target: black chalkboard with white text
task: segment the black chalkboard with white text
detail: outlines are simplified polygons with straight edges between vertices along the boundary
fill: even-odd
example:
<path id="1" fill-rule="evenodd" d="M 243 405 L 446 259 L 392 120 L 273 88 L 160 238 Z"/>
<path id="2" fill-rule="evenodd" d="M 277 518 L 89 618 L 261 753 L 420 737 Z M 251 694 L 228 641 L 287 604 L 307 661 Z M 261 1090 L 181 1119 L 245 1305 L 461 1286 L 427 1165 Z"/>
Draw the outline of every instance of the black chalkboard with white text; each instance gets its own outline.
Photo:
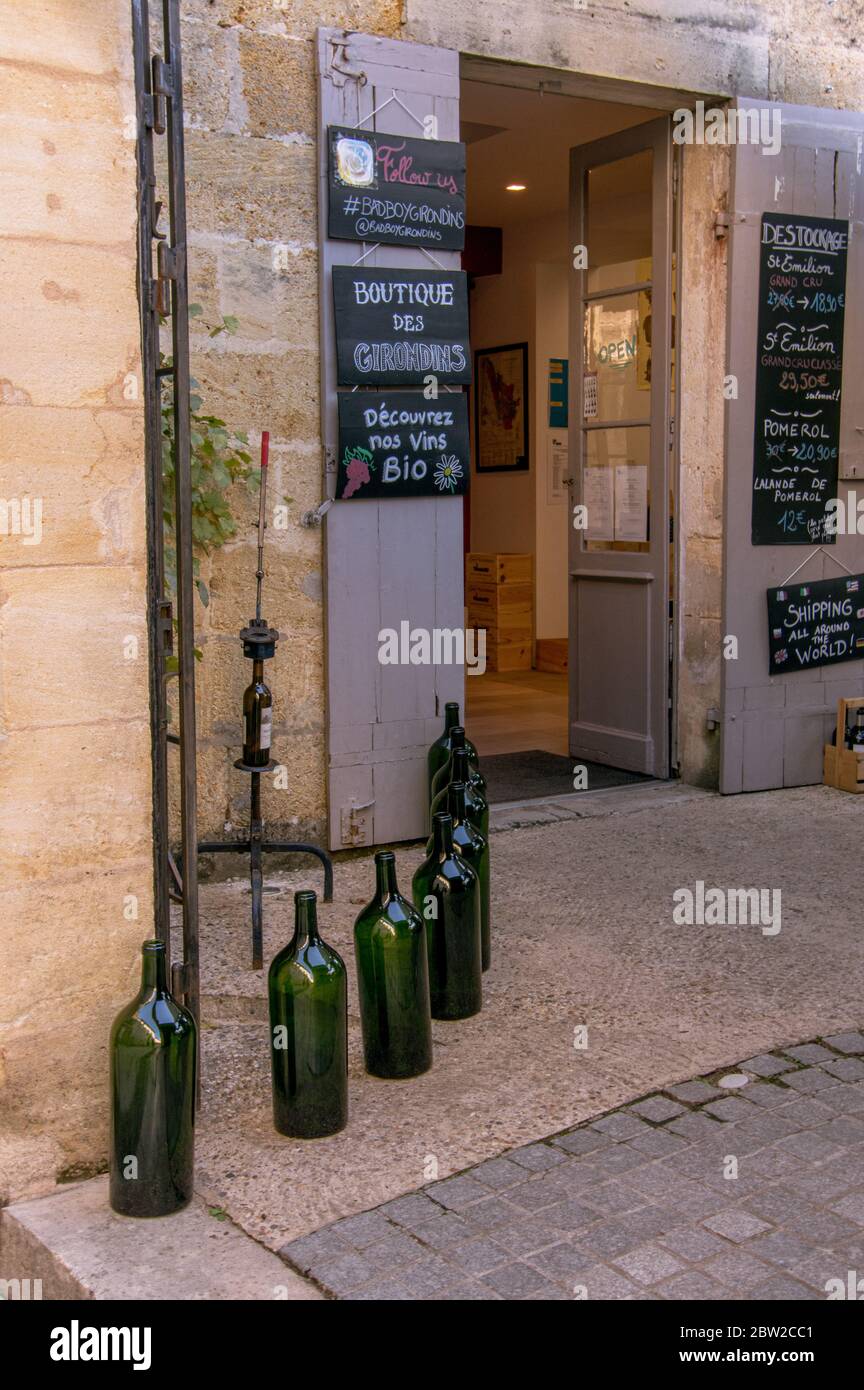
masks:
<path id="1" fill-rule="evenodd" d="M 864 658 L 864 575 L 858 574 L 767 590 L 769 634 L 769 674 L 783 674 Z"/>
<path id="2" fill-rule="evenodd" d="M 469 481 L 469 436 L 466 398 L 461 391 L 440 392 L 436 398 L 428 398 L 419 392 L 378 393 L 357 391 L 339 393 L 339 454 L 336 498 L 346 500 L 354 498 L 446 497 L 465 494 Z"/>
<path id="3" fill-rule="evenodd" d="M 465 246 L 466 153 L 464 143 L 391 135 L 348 127 L 329 127 L 328 236 L 339 239 L 459 251 Z"/>
<path id="4" fill-rule="evenodd" d="M 752 541 L 754 545 L 833 543 L 836 537 L 826 524 L 826 508 L 837 492 L 845 294 L 849 223 L 836 219 L 765 212 L 761 225 L 753 480 Z"/>
<path id="5" fill-rule="evenodd" d="M 332 270 L 336 337 L 338 381 L 340 385 L 425 386 L 432 377 L 439 384 L 470 384 L 471 376 L 466 272 L 428 269 L 404 269 L 334 266 Z"/>

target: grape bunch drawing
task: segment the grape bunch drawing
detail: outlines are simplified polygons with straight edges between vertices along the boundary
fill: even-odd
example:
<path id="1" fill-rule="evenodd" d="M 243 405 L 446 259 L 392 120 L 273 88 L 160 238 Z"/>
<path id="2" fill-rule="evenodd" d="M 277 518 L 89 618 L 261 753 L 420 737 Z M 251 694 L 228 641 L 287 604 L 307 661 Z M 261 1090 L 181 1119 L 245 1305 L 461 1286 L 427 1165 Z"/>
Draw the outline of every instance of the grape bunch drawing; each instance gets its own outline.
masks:
<path id="1" fill-rule="evenodd" d="M 374 469 L 373 456 L 370 451 L 359 446 L 348 446 L 343 457 L 343 467 L 345 471 L 347 482 L 342 495 L 343 499 L 348 499 L 371 481 L 371 474 Z"/>

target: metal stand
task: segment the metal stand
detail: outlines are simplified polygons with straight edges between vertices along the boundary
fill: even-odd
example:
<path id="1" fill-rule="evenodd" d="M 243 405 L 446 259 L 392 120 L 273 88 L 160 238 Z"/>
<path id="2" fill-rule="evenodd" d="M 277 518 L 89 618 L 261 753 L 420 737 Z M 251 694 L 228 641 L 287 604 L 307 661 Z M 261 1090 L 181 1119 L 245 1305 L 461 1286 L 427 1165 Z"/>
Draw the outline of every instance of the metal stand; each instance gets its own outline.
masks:
<path id="1" fill-rule="evenodd" d="M 281 852 L 308 853 L 318 858 L 324 868 L 324 903 L 332 902 L 333 891 L 333 866 L 329 855 L 319 847 L 304 843 L 268 841 L 263 838 L 260 782 L 262 773 L 274 770 L 279 765 L 273 761 L 265 768 L 251 767 L 238 760 L 233 764 L 240 770 L 251 774 L 250 834 L 248 839 L 231 842 L 199 842 L 198 853 L 248 853 L 250 857 L 250 873 L 252 901 L 252 969 L 263 969 L 263 878 L 262 857 L 264 853 Z"/>
<path id="2" fill-rule="evenodd" d="M 276 769 L 280 765 L 271 759 L 266 764 L 251 765 L 238 758 L 233 766 L 251 775 L 250 818 L 249 838 L 230 842 L 203 841 L 198 843 L 198 854 L 213 853 L 249 854 L 252 901 L 252 969 L 263 969 L 263 854 L 275 852 L 305 853 L 315 856 L 322 864 L 324 871 L 324 903 L 331 903 L 333 894 L 333 869 L 331 857 L 322 849 L 312 844 L 264 840 L 264 828 L 261 810 L 261 776 Z M 261 615 L 261 598 L 263 575 L 263 549 L 266 503 L 266 484 L 269 448 L 269 432 L 263 432 L 261 443 L 261 484 L 259 505 L 256 616 L 240 633 L 245 657 L 253 662 L 254 680 L 261 679 L 264 662 L 274 656 L 278 634 Z"/>

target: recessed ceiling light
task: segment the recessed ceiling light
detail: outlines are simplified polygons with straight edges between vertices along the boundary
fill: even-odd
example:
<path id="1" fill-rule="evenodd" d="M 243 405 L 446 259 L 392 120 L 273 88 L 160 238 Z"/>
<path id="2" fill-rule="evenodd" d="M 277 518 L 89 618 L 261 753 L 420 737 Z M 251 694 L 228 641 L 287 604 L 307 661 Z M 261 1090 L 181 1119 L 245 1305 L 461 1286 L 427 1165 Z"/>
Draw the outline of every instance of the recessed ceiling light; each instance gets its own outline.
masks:
<path id="1" fill-rule="evenodd" d="M 513 183 L 506 186 L 506 191 L 519 191 L 517 192 L 526 191 L 527 186 L 523 184 Z"/>

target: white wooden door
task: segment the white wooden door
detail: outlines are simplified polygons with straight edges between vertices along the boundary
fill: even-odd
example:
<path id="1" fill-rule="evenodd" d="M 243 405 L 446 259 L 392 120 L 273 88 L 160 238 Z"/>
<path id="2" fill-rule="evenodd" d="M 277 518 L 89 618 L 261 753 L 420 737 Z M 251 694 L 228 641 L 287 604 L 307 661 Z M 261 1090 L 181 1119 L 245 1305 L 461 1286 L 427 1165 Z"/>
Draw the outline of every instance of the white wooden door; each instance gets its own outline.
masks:
<path id="1" fill-rule="evenodd" d="M 413 628 L 459 628 L 463 626 L 462 499 L 410 499 L 333 503 L 324 518 L 325 580 L 327 773 L 330 848 L 413 839 L 426 833 L 426 749 L 440 731 L 445 701 L 464 701 L 464 670 L 461 666 L 380 665 L 378 632 L 407 620 Z M 331 272 L 334 265 L 346 265 L 459 268 L 459 253 L 436 252 L 433 259 L 421 250 L 327 239 L 327 126 L 339 123 L 397 135 L 423 136 L 425 118 L 434 115 L 440 140 L 459 139 L 459 56 L 453 51 L 322 27 L 317 34 L 319 105 L 319 226 L 321 299 L 322 423 L 325 452 L 325 496 L 333 498 L 337 455 L 337 391 Z"/>
<path id="2" fill-rule="evenodd" d="M 864 334 L 864 114 L 740 99 L 736 107 L 780 116 L 781 151 L 769 156 L 758 144 L 734 145 L 731 201 L 728 315 L 728 373 L 736 379 L 738 395 L 727 404 L 724 534 L 724 593 L 723 632 L 731 657 L 722 661 L 721 792 L 733 793 L 821 782 L 823 746 L 833 730 L 838 696 L 864 694 L 864 662 L 858 661 L 769 676 L 766 589 L 785 585 L 792 572 L 814 549 L 814 545 L 751 545 L 751 525 L 761 214 L 770 212 L 824 216 L 850 221 L 843 358 L 839 497 L 846 499 L 850 487 L 861 495 L 864 476 L 864 378 L 861 371 Z M 864 536 L 844 535 L 829 550 L 841 565 L 858 573 L 864 571 Z M 843 572 L 827 554 L 818 554 L 799 575 L 797 583 L 836 577 Z"/>
<path id="3" fill-rule="evenodd" d="M 669 437 L 671 329 L 671 171 L 669 122 L 665 117 L 571 150 L 571 243 L 576 261 L 585 247 L 588 265 L 572 272 L 570 306 L 570 399 L 574 402 L 570 439 L 575 504 L 585 506 L 588 526 L 570 527 L 569 558 L 570 593 L 569 622 L 570 753 L 575 757 L 666 778 L 669 768 Z"/>

